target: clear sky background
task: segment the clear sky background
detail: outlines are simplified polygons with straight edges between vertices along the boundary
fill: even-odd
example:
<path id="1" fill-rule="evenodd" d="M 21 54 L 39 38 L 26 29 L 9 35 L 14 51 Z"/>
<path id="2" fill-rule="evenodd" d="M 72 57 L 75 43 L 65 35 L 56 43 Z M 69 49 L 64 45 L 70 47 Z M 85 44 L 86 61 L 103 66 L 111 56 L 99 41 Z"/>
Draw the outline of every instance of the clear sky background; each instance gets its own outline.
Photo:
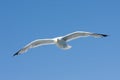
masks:
<path id="1" fill-rule="evenodd" d="M 120 0 L 1 0 L 0 3 L 0 46 L 0 80 L 120 80 L 120 23 Z M 106 38 L 102 38 L 98 39 L 89 37 L 85 38 L 77 39 L 68 43 L 73 46 L 70 50 L 65 51 L 58 48 L 54 45 L 44 46 L 29 50 L 26 54 L 21 55 L 14 57 L 11 56 L 25 45 L 33 40 L 41 38 L 53 38 L 59 36 L 65 35 L 75 31 L 86 31 L 100 33 L 104 33 L 110 35 L 110 36 Z"/>

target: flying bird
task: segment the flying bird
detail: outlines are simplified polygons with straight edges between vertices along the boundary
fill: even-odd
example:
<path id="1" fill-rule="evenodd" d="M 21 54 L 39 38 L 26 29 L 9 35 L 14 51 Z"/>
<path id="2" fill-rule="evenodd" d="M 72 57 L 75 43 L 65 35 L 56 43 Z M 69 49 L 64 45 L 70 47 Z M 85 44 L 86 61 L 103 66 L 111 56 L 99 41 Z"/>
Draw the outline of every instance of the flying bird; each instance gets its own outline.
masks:
<path id="1" fill-rule="evenodd" d="M 32 48 L 33 48 L 45 45 L 55 44 L 60 48 L 66 50 L 71 48 L 71 46 L 67 44 L 67 42 L 78 38 L 92 36 L 90 37 L 100 38 L 109 36 L 105 34 L 101 34 L 89 32 L 80 31 L 76 31 L 76 32 L 71 33 L 64 36 L 56 37 L 57 38 L 43 39 L 38 39 L 31 42 L 17 52 L 12 56 L 14 56 L 25 53 L 27 51 Z"/>

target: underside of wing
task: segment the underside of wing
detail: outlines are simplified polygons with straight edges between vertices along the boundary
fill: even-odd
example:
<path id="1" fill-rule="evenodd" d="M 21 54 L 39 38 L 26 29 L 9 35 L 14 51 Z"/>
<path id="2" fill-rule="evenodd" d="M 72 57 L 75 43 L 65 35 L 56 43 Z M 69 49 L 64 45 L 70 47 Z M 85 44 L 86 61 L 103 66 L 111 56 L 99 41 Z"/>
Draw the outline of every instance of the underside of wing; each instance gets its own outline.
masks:
<path id="1" fill-rule="evenodd" d="M 54 44 L 54 40 L 52 39 L 38 39 L 34 41 L 33 41 L 29 44 L 27 45 L 31 45 L 32 48 L 37 47 L 43 45 L 45 45 Z"/>
<path id="2" fill-rule="evenodd" d="M 107 37 L 109 35 L 95 33 L 88 32 L 80 31 L 76 31 L 78 32 L 74 32 L 67 35 L 63 37 L 63 40 L 68 41 L 81 37 L 86 37 L 91 36 L 96 38 Z"/>
<path id="3" fill-rule="evenodd" d="M 74 32 L 67 35 L 62 38 L 66 41 L 68 41 L 81 37 L 85 37 L 90 36 L 88 35 L 92 33 L 89 32 L 77 31 L 78 32 Z"/>
<path id="4" fill-rule="evenodd" d="M 18 55 L 24 53 L 31 48 L 34 48 L 39 46 L 44 45 L 54 44 L 54 40 L 52 39 L 38 39 L 34 41 L 32 41 L 32 42 L 28 44 L 17 52 L 12 56 Z"/>

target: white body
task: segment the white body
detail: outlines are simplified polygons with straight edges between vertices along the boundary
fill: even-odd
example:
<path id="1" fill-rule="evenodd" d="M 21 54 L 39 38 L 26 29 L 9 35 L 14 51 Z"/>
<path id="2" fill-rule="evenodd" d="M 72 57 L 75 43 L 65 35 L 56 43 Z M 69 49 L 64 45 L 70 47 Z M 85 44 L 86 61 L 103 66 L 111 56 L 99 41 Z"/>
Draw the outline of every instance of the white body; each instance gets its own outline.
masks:
<path id="1" fill-rule="evenodd" d="M 70 49 L 72 47 L 68 45 L 65 40 L 62 39 L 62 37 L 57 37 L 59 38 L 55 38 L 55 44 L 60 48 L 66 50 L 66 49 Z"/>

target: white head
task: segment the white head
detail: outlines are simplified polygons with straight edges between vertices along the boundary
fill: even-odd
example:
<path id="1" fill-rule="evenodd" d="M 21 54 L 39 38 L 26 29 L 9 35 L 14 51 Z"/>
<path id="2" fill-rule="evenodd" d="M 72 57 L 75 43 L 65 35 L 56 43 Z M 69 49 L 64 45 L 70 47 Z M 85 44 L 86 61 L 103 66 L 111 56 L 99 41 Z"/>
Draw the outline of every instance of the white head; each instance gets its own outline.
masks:
<path id="1" fill-rule="evenodd" d="M 55 43 L 58 43 L 61 39 L 62 41 L 62 37 L 57 37 L 55 38 L 54 39 Z"/>

